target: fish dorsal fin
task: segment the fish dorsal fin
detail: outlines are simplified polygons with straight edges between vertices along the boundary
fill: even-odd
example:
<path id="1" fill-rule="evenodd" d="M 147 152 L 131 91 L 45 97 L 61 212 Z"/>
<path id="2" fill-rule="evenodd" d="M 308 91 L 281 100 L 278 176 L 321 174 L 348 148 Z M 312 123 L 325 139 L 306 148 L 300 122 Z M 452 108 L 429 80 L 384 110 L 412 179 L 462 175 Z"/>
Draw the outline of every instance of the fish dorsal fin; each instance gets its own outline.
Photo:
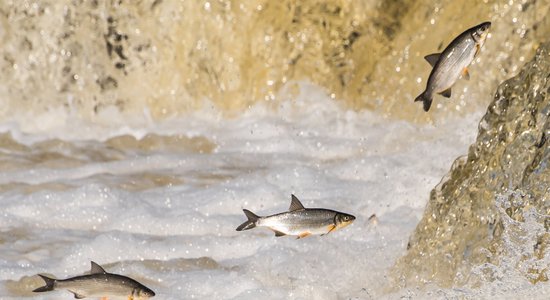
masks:
<path id="1" fill-rule="evenodd" d="M 91 269 L 90 274 L 102 274 L 107 273 L 100 265 L 92 261 L 91 262 Z"/>
<path id="2" fill-rule="evenodd" d="M 305 209 L 305 208 L 296 196 L 292 194 L 291 199 L 291 203 L 289 209 L 290 212 L 298 210 Z"/>
<path id="3" fill-rule="evenodd" d="M 433 67 L 434 67 L 437 62 L 438 61 L 441 54 L 442 53 L 435 53 L 428 55 L 424 57 L 427 62 Z"/>

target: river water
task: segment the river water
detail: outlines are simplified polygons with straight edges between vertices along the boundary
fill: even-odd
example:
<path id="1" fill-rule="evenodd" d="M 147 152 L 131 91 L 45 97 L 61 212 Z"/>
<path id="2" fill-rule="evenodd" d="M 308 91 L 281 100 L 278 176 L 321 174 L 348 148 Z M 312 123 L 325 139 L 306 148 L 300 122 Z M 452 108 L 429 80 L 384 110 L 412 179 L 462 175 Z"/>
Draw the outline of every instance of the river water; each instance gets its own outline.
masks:
<path id="1" fill-rule="evenodd" d="M 422 216 L 431 190 L 442 180 L 456 158 L 466 154 L 477 134 L 477 126 L 499 82 L 516 74 L 532 56 L 550 27 L 544 16 L 550 4 L 544 1 L 402 1 L 304 1 L 298 4 L 293 1 L 154 1 L 121 4 L 116 1 L 6 1 L 0 5 L 0 39 L 3 43 L 0 125 L 0 295 L 2 299 L 72 299 L 68 291 L 35 294 L 30 291 L 42 285 L 37 272 L 64 278 L 88 272 L 91 260 L 101 264 L 109 272 L 130 276 L 156 291 L 158 299 L 373 299 L 469 297 L 478 298 L 525 296 L 536 298 L 550 291 L 513 275 L 472 287 L 400 286 L 390 273 L 397 259 L 405 254 L 409 238 Z M 439 50 L 463 30 L 486 20 L 494 22 L 490 36 L 470 71 L 471 81 L 460 80 L 451 99 L 438 98 L 427 115 L 412 99 L 423 90 L 430 66 L 421 57 Z M 324 207 L 356 215 L 354 224 L 326 236 L 301 239 L 274 236 L 270 230 L 234 231 L 244 220 L 243 207 L 263 216 L 286 210 L 294 193 L 306 207 Z M 510 282 L 517 282 L 513 290 L 502 288 Z"/>

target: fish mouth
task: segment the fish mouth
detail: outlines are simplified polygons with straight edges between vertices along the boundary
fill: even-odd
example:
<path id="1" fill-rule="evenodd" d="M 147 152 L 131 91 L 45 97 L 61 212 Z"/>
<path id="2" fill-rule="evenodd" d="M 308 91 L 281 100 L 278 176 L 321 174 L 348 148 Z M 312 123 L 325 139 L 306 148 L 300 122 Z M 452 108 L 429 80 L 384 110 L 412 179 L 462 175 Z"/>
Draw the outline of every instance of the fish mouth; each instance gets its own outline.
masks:
<path id="1" fill-rule="evenodd" d="M 491 27 L 491 22 L 485 22 L 480 24 L 475 27 L 475 30 L 479 36 L 482 36 L 487 35 L 488 32 Z"/>
<path id="2" fill-rule="evenodd" d="M 143 290 L 141 291 L 139 296 L 146 298 L 154 297 L 157 294 L 151 290 Z"/>
<path id="3" fill-rule="evenodd" d="M 491 28 L 491 24 L 492 26 L 491 22 L 485 22 L 480 25 L 480 26 L 484 29 L 486 30 Z"/>
<path id="4" fill-rule="evenodd" d="M 346 227 L 347 226 L 354 222 L 354 220 L 357 218 L 355 217 L 350 215 L 348 218 L 349 218 L 349 219 L 345 221 L 341 221 L 339 225 L 337 226 L 340 228 Z"/>
<path id="5" fill-rule="evenodd" d="M 489 31 L 491 27 L 491 22 L 484 22 L 477 26 L 476 27 L 475 31 L 472 35 L 472 36 L 478 44 L 482 46 L 484 43 L 488 35 Z"/>

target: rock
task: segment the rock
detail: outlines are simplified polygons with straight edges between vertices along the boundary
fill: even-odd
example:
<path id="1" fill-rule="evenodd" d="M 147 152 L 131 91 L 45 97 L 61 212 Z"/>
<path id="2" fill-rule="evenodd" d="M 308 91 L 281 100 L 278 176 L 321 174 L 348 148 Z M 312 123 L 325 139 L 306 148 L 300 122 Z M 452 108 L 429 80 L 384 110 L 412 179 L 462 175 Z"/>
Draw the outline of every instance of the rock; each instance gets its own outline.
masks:
<path id="1" fill-rule="evenodd" d="M 503 273 L 517 273 L 533 283 L 548 280 L 550 233 L 550 117 L 550 43 L 541 44 L 532 61 L 526 64 L 518 75 L 502 83 L 480 124 L 477 140 L 470 148 L 467 156 L 457 159 L 449 172 L 438 186 L 431 192 L 430 199 L 423 216 L 409 242 L 406 255 L 399 260 L 394 271 L 400 282 L 400 287 L 431 282 L 444 286 L 476 285 L 496 279 Z"/>

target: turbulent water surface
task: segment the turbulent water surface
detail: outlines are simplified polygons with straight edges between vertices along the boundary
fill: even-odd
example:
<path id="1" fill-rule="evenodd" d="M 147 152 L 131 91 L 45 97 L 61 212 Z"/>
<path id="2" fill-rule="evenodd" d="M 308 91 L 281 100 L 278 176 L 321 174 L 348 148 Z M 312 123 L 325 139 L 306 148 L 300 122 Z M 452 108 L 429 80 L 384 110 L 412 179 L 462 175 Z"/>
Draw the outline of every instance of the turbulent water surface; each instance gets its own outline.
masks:
<path id="1" fill-rule="evenodd" d="M 292 1 L 249 0 L 245 1 L 4 1 L 0 3 L 0 167 L 0 299 L 72 299 L 67 290 L 40 294 L 30 292 L 43 284 L 37 272 L 63 278 L 88 272 L 91 259 L 105 267 L 107 271 L 130 276 L 156 291 L 158 299 L 290 299 L 469 298 L 516 297 L 545 298 L 548 293 L 548 185 L 549 45 L 543 43 L 550 34 L 549 1 L 386 1 L 382 0 Z M 424 89 L 430 66 L 422 56 L 442 50 L 459 32 L 485 21 L 492 21 L 491 33 L 470 70 L 471 80 L 459 80 L 450 99 L 437 97 L 429 114 L 412 100 Z M 245 219 L 243 207 L 263 216 L 287 210 L 292 192 L 308 207 L 323 207 L 350 213 L 358 218 L 351 226 L 322 237 L 276 237 L 269 230 L 234 231 Z"/>

